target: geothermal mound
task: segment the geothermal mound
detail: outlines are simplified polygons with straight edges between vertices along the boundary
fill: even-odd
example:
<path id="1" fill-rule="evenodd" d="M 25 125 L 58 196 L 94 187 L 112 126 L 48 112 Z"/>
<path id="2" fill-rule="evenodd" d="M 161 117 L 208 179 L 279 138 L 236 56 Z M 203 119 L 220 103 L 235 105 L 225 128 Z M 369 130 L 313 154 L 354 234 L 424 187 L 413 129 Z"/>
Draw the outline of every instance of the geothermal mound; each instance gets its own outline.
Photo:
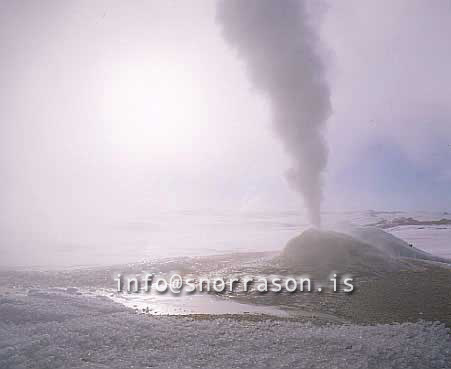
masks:
<path id="1" fill-rule="evenodd" d="M 335 271 L 343 273 L 364 273 L 380 271 L 392 271 L 400 269 L 402 262 L 394 258 L 375 247 L 343 233 L 313 229 L 309 229 L 297 237 L 289 241 L 282 254 L 282 261 L 289 265 L 302 268 L 302 270 L 309 273 L 317 271 Z"/>

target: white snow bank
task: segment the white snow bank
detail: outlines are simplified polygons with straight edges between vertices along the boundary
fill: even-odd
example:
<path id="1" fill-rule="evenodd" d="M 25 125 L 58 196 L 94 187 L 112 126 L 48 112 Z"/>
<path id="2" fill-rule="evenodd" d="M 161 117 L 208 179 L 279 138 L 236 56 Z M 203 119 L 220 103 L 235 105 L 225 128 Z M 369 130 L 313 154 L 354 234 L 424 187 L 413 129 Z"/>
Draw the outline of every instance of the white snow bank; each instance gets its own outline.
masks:
<path id="1" fill-rule="evenodd" d="M 350 227 L 348 230 L 349 234 L 361 241 L 370 244 L 386 254 L 395 257 L 405 257 L 439 262 L 448 263 L 451 261 L 448 259 L 433 255 L 429 253 L 412 246 L 405 241 L 381 229 L 373 227 Z"/>
<path id="2" fill-rule="evenodd" d="M 142 317 L 104 300 L 54 293 L 35 293 L 29 296 L 0 296 L 0 368 L 19 368 L 183 368 L 394 368 L 448 368 L 451 361 L 451 349 L 449 332 L 443 325 L 423 322 L 397 325 L 360 326 L 353 325 L 317 327 L 312 325 L 282 321 L 270 321 L 254 322 L 223 319 L 199 321 L 186 318 L 168 317 Z"/>
<path id="3" fill-rule="evenodd" d="M 436 256 L 446 259 L 450 262 L 451 258 L 451 249 L 450 245 L 451 235 L 451 226 L 442 227 L 432 226 L 402 226 L 389 229 L 388 231 L 397 237 L 407 241 L 415 247 Z"/>
<path id="4" fill-rule="evenodd" d="M 439 220 L 418 220 L 411 217 L 399 217 L 389 220 L 383 219 L 375 223 L 368 224 L 368 226 L 373 226 L 385 229 L 391 228 L 399 226 L 407 226 L 411 225 L 420 226 L 432 226 L 430 225 L 440 226 L 451 225 L 451 219 L 443 218 Z"/>

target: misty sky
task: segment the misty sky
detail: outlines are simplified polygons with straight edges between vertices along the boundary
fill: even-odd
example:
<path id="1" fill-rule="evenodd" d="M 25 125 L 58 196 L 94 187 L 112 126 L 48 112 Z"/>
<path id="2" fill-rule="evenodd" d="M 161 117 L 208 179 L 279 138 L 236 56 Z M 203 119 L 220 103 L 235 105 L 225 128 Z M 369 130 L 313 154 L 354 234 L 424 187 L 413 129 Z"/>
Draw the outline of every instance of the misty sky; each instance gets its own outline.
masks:
<path id="1" fill-rule="evenodd" d="M 284 174 L 289 165 L 289 159 L 272 128 L 268 104 L 247 79 L 243 62 L 223 39 L 216 18 L 215 1 L 43 1 L 0 1 L 0 175 L 1 220 L 3 225 L 28 224 L 36 221 L 63 222 L 68 219 L 125 219 L 145 216 L 159 210 L 190 209 L 224 209 L 242 211 L 269 209 L 303 209 L 302 198 L 287 185 Z M 355 1 L 312 2 L 312 22 L 316 23 L 326 49 L 323 55 L 331 92 L 332 112 L 326 133 L 329 155 L 325 179 L 324 209 L 398 209 L 451 210 L 451 4 L 448 0 L 426 1 Z"/>

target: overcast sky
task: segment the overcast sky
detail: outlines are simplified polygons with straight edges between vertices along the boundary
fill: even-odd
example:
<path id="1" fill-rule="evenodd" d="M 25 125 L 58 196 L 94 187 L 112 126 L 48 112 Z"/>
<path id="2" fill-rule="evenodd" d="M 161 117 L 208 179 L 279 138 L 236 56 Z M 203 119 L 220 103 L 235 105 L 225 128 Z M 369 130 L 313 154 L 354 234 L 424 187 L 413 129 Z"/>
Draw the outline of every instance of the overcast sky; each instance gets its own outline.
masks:
<path id="1" fill-rule="evenodd" d="M 302 199 L 288 187 L 284 175 L 290 161 L 273 130 L 268 104 L 254 89 L 248 80 L 243 63 L 224 41 L 216 17 L 215 1 L 19 1 L 0 1 L 0 194 L 2 206 L 0 214 L 3 224 L 25 224 L 36 220 L 54 222 L 70 219 L 120 219 L 143 217 L 159 210 L 211 208 L 246 211 L 266 209 L 303 209 Z M 355 1 L 312 2 L 312 21 L 316 23 L 325 49 L 324 55 L 333 109 L 326 133 L 329 155 L 325 179 L 324 209 L 402 209 L 451 210 L 451 4 L 448 0 L 424 1 Z"/>

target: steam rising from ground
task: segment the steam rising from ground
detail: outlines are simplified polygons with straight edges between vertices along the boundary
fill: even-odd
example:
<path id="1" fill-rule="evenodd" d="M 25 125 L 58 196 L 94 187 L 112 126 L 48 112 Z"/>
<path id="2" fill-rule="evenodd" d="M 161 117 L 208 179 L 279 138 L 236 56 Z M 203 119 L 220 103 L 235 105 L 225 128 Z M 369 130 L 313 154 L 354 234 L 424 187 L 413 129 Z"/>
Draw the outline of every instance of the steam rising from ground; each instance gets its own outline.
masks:
<path id="1" fill-rule="evenodd" d="M 309 19 L 305 1 L 287 0 L 282 3 L 276 0 L 228 0 L 218 2 L 217 14 L 218 20 L 222 26 L 224 38 L 232 45 L 236 47 L 240 56 L 245 60 L 250 78 L 255 87 L 269 97 L 272 107 L 275 129 L 282 140 L 287 151 L 293 160 L 293 165 L 286 176 L 296 190 L 302 194 L 308 210 L 310 220 L 315 226 L 320 226 L 320 207 L 322 195 L 321 174 L 327 163 L 327 151 L 322 134 L 322 129 L 331 112 L 329 89 L 323 78 L 324 66 L 318 54 L 319 39 Z"/>

